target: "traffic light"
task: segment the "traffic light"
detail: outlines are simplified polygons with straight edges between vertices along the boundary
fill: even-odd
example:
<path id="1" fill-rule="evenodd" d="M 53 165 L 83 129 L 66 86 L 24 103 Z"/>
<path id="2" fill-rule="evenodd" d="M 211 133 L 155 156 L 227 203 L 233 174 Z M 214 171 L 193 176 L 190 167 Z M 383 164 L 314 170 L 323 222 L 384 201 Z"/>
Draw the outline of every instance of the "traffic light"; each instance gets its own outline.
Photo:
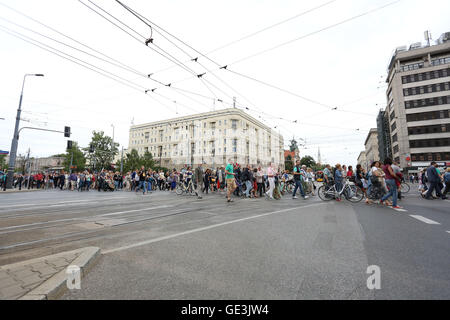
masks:
<path id="1" fill-rule="evenodd" d="M 70 149 L 72 149 L 72 141 L 68 140 L 67 143 L 67 147 L 68 151 Z"/>
<path id="2" fill-rule="evenodd" d="M 89 152 L 92 153 L 94 152 L 94 147 L 91 143 L 89 147 Z"/>
<path id="3" fill-rule="evenodd" d="M 64 129 L 64 137 L 70 137 L 71 134 L 70 127 L 65 126 Z"/>

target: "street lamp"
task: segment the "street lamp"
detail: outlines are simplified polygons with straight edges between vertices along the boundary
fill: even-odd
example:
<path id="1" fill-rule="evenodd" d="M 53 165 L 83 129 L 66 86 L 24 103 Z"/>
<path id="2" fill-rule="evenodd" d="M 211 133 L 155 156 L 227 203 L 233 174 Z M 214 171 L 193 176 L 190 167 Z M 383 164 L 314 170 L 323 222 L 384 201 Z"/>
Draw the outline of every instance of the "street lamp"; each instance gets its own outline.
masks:
<path id="1" fill-rule="evenodd" d="M 9 165 L 7 176 L 6 188 L 11 190 L 13 183 L 15 164 L 16 156 L 17 152 L 19 135 L 18 135 L 20 120 L 21 112 L 21 108 L 23 97 L 24 88 L 26 77 L 29 76 L 43 77 L 43 74 L 25 74 L 23 79 L 23 83 L 19 102 L 19 106 L 17 112 L 16 122 L 15 126 L 14 135 L 12 141 L 10 154 Z"/>

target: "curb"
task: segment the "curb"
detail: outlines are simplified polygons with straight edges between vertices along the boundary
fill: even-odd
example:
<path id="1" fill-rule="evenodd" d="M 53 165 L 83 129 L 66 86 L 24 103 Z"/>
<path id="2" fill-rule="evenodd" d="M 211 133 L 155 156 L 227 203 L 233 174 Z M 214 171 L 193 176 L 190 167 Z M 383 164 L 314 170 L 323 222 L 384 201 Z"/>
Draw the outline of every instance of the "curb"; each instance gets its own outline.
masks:
<path id="1" fill-rule="evenodd" d="M 7 193 L 23 193 L 30 192 L 47 191 L 44 189 L 33 189 L 27 190 L 29 189 L 17 190 L 13 190 L 7 189 L 6 191 L 0 190 L 0 194 L 2 193 L 6 194 Z"/>
<path id="2" fill-rule="evenodd" d="M 67 283 L 66 267 L 64 269 L 43 283 L 39 286 L 20 298 L 19 300 L 55 300 L 62 296 L 67 289 Z M 70 264 L 80 267 L 81 271 L 81 278 L 84 278 L 90 270 L 100 258 L 100 248 L 96 247 L 88 247 L 80 249 L 62 253 L 59 255 L 75 252 L 83 252 Z"/>

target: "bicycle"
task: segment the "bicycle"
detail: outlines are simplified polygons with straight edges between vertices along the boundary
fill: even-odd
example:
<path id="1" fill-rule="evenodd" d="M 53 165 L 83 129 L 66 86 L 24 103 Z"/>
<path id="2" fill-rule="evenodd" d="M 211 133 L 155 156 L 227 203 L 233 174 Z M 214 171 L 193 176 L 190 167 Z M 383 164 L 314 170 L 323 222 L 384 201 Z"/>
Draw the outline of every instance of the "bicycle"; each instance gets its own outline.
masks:
<path id="1" fill-rule="evenodd" d="M 408 183 L 404 182 L 402 182 L 400 188 L 401 192 L 405 194 L 408 193 L 409 193 L 410 189 L 410 185 Z"/>
<path id="2" fill-rule="evenodd" d="M 337 194 L 339 196 L 343 195 L 349 201 L 353 203 L 357 203 L 363 200 L 364 196 L 363 190 L 355 185 L 351 185 L 347 179 L 345 179 L 344 186 L 340 192 L 337 191 L 335 184 L 329 186 L 325 184 L 320 187 L 318 191 L 319 198 L 323 201 L 330 201 L 336 198 Z"/>
<path id="3" fill-rule="evenodd" d="M 183 193 L 188 194 L 192 196 L 196 195 L 195 189 L 193 184 L 192 179 L 190 180 L 189 181 L 187 185 L 184 181 L 180 181 L 177 185 L 176 190 L 176 194 L 178 195 L 182 195 Z"/>

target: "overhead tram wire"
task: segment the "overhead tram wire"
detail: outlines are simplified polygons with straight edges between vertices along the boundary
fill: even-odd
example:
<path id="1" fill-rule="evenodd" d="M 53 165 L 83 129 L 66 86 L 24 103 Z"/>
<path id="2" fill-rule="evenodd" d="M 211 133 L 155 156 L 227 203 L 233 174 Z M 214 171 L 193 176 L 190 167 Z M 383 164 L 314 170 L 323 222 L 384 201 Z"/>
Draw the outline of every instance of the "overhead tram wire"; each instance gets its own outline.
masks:
<path id="1" fill-rule="evenodd" d="M 292 43 L 297 41 L 330 29 L 354 20 L 393 5 L 403 0 L 396 0 L 386 4 L 364 12 L 341 21 L 325 27 L 309 33 L 291 40 L 282 43 L 275 46 L 256 53 L 245 57 L 228 64 L 229 65 L 234 65 L 247 60 L 274 50 Z"/>
<path id="2" fill-rule="evenodd" d="M 4 26 L 0 25 L 0 30 L 12 36 L 22 40 L 37 47 L 78 65 L 103 76 L 135 90 L 139 91 L 140 93 L 144 93 L 146 88 L 141 86 L 121 77 L 103 69 L 95 66 L 87 62 L 70 55 L 52 47 L 41 42 L 33 39 L 18 32 L 12 30 Z M 162 105 L 176 112 L 176 110 L 160 102 L 150 95 L 145 95 L 152 99 L 153 99 Z M 128 82 L 132 84 L 128 84 Z"/>
<path id="3" fill-rule="evenodd" d="M 304 100 L 327 108 L 331 111 L 347 112 L 348 113 L 363 114 L 367 116 L 373 116 L 372 114 L 342 110 L 336 107 L 333 107 L 313 100 L 279 87 L 243 74 L 232 70 L 228 69 L 228 65 L 222 67 L 218 70 L 224 69 L 242 77 L 252 80 L 284 92 L 295 96 Z M 117 2 L 127 10 L 137 17 L 147 25 L 151 28 L 151 24 L 167 33 L 168 34 L 185 45 L 209 60 L 218 66 L 221 65 L 215 61 L 211 59 L 183 41 L 148 19 L 138 13 L 118 0 L 114 0 Z M 387 6 L 388 5 L 383 6 L 365 13 L 364 15 L 375 11 Z M 244 99 L 252 105 L 259 109 L 259 108 L 246 99 Z M 213 73 L 203 66 L 205 69 L 213 74 Z M 243 95 L 238 93 L 238 95 L 243 96 Z M 192 58 L 189 54 L 188 57 Z M 398 0 L 395 2 L 402 1 Z M 357 17 L 362 16 L 361 14 Z M 181 49 L 177 46 L 181 50 Z"/>
<path id="4" fill-rule="evenodd" d="M 89 2 L 109 16 L 142 38 L 142 40 L 138 39 L 129 32 L 124 29 L 97 11 L 80 0 L 77 0 L 91 10 L 99 15 L 106 20 L 126 33 L 132 37 L 139 42 L 143 44 L 143 40 L 148 39 L 120 20 L 90 0 L 87 1 Z M 166 55 L 153 48 L 147 45 L 145 46 L 149 48 L 170 61 L 176 65 L 177 65 L 189 73 L 193 75 L 193 78 L 198 77 L 198 74 L 169 53 L 152 42 L 152 44 L 165 53 Z M 202 82 L 206 88 L 214 95 L 216 94 L 207 86 L 205 85 L 203 81 Z M 170 84 L 169 84 L 165 86 L 170 86 Z M 169 57 L 165 56 L 168 55 Z"/>
<path id="5" fill-rule="evenodd" d="M 230 89 L 243 98 L 248 102 L 253 105 L 255 105 L 250 101 L 243 95 L 236 90 L 224 81 L 213 72 L 198 61 L 198 56 L 196 59 L 185 50 L 179 46 L 173 41 L 164 35 L 164 33 L 168 34 L 168 35 L 202 56 L 207 57 L 200 52 L 163 28 L 156 24 L 133 9 L 129 7 L 121 2 L 116 0 L 117 4 L 118 3 L 147 26 L 153 29 L 165 39 L 173 45 L 187 56 L 189 57 L 190 61 L 194 61 L 199 64 L 202 68 L 206 70 L 206 73 L 210 73 L 217 79 Z M 202 79 L 204 74 L 200 76 L 198 74 L 199 80 L 203 80 L 208 83 L 222 93 L 231 98 L 232 97 L 206 79 Z M 208 58 L 211 61 L 218 66 L 220 66 L 220 64 Z M 210 89 L 211 93 L 217 97 Z M 158 31 L 159 28 L 162 32 Z"/>
<path id="6" fill-rule="evenodd" d="M 304 11 L 289 18 L 276 23 L 264 28 L 247 35 L 236 40 L 230 42 L 214 49 L 208 52 L 206 55 L 216 52 L 242 41 L 255 36 L 261 33 L 278 26 L 280 25 L 288 22 L 312 12 L 329 5 L 338 0 L 332 0 L 308 10 Z M 172 66 L 155 72 L 155 74 L 174 68 Z"/>
<path id="7" fill-rule="evenodd" d="M 95 66 L 87 62 L 77 58 L 69 54 L 63 52 L 39 41 L 31 38 L 27 36 L 8 28 L 0 24 L 0 26 L 3 30 L 2 31 L 31 44 L 32 44 L 44 50 L 52 53 L 86 68 L 118 82 L 141 92 L 144 91 L 136 87 L 145 88 L 126 79 L 112 73 L 101 68 Z M 132 83 L 128 85 L 126 82 Z"/>
<path id="8" fill-rule="evenodd" d="M 136 74 L 142 77 L 146 77 L 146 75 L 134 69 L 131 69 L 127 67 L 124 67 L 122 64 L 113 62 L 103 58 L 97 56 L 81 49 L 75 47 L 63 42 L 43 34 L 39 32 L 28 28 L 13 22 L 7 19 L 0 17 L 0 19 L 18 27 L 40 36 L 57 43 L 70 48 L 74 50 L 78 51 L 87 55 L 94 58 L 112 65 L 122 69 L 129 72 Z"/>
<path id="9" fill-rule="evenodd" d="M 29 31 L 40 35 L 51 40 L 74 49 L 103 61 L 111 64 L 136 74 L 142 77 L 148 78 L 153 81 L 161 85 L 167 85 L 162 82 L 148 76 L 148 74 L 145 74 L 125 64 L 120 61 L 115 59 L 110 56 L 103 53 L 61 32 L 56 29 L 33 18 L 27 15 L 26 14 L 6 5 L 0 2 L 0 6 L 1 5 L 26 18 L 56 33 L 98 54 L 116 63 L 111 63 L 111 62 L 96 56 L 78 48 L 69 45 L 60 41 L 58 41 L 52 38 L 35 31 L 22 26 L 6 19 L 3 19 L 6 21 L 17 26 Z M 181 82 L 191 78 L 191 77 L 180 80 L 172 82 L 172 84 Z"/>
<path id="10" fill-rule="evenodd" d="M 252 33 L 238 39 L 230 42 L 217 48 L 210 51 L 206 54 L 210 54 L 218 51 L 242 41 L 255 36 L 261 33 L 278 26 L 298 18 L 322 8 L 327 6 L 337 1 L 338 0 L 332 0 L 327 2 L 307 10 L 302 12 L 282 21 L 276 23 L 264 28 Z"/>
<path id="11" fill-rule="evenodd" d="M 138 38 L 122 27 L 118 25 L 93 8 L 89 6 L 82 1 L 77 0 L 89 9 L 97 14 L 133 38 L 141 44 L 145 44 L 146 37 L 139 33 L 129 26 L 122 21 L 117 18 L 90 0 L 87 1 L 118 22 L 142 38 L 142 40 Z M 151 50 L 157 53 L 166 59 L 177 65 L 189 73 L 194 74 L 196 73 L 192 70 L 191 70 L 182 64 L 178 62 L 173 60 L 157 50 L 149 46 L 145 46 Z"/>
<path id="12" fill-rule="evenodd" d="M 99 54 L 108 59 L 109 59 L 114 62 L 126 69 L 127 69 L 131 72 L 136 72 L 134 73 L 139 74 L 139 71 L 115 59 L 110 56 L 103 53 L 73 38 L 37 20 L 19 11 L 0 2 L 0 5 L 5 7 L 14 12 L 40 25 L 76 43 L 94 52 Z"/>

